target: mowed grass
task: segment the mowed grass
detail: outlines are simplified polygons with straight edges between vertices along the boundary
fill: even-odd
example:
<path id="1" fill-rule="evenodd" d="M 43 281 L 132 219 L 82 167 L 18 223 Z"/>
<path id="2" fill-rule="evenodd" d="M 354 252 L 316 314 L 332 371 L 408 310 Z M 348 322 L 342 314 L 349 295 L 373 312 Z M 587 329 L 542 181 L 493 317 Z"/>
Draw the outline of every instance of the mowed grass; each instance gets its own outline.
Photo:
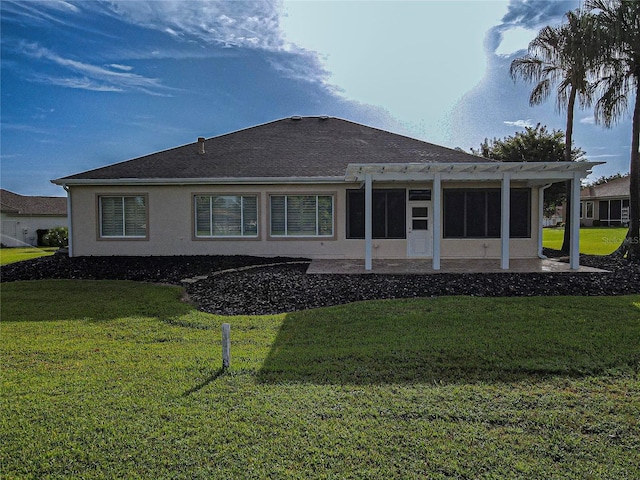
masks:
<path id="1" fill-rule="evenodd" d="M 589 227 L 580 229 L 580 253 L 595 255 L 608 255 L 612 253 L 621 245 L 629 229 L 625 227 Z M 543 246 L 555 250 L 560 250 L 563 242 L 564 232 L 564 228 L 545 228 L 543 231 Z"/>
<path id="2" fill-rule="evenodd" d="M 223 317 L 204 314 L 181 302 L 181 289 L 129 282 L 45 281 L 2 284 L 1 339 L 2 368 L 0 462 L 2 478 L 640 478 L 640 296 L 528 298 L 446 298 L 369 302 L 275 316 Z M 221 372 L 220 326 L 231 323 L 231 369 Z"/>
<path id="3" fill-rule="evenodd" d="M 47 247 L 43 248 L 29 247 L 21 248 L 23 247 L 17 247 L 15 248 L 0 248 L 0 265 L 4 265 L 43 256 L 53 255 L 58 249 L 57 247 Z"/>

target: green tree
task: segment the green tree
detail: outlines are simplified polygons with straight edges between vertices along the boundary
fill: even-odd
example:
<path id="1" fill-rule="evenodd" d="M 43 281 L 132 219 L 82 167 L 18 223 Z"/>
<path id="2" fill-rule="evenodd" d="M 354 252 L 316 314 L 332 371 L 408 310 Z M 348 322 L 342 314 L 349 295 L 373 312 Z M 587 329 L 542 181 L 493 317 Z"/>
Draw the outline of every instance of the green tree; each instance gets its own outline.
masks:
<path id="1" fill-rule="evenodd" d="M 594 58 L 593 45 L 594 20 L 592 15 L 578 10 L 566 13 L 566 23 L 556 27 L 544 27 L 529 44 L 527 54 L 512 61 L 510 68 L 510 74 L 514 80 L 519 78 L 536 84 L 530 95 L 529 101 L 531 106 L 540 104 L 548 98 L 555 87 L 556 97 L 556 108 L 560 111 L 566 110 L 567 115 L 565 139 L 564 161 L 572 161 L 572 143 L 575 105 L 577 99 L 581 107 L 589 106 L 593 97 L 594 86 L 589 80 Z M 569 228 L 565 228 L 564 240 L 562 250 L 568 253 L 569 247 Z M 569 224 L 570 202 L 568 196 L 566 218 Z M 570 182 L 566 186 L 568 191 Z"/>
<path id="2" fill-rule="evenodd" d="M 533 162 L 564 161 L 567 149 L 565 143 L 565 134 L 559 130 L 548 131 L 546 126 L 538 124 L 534 127 L 525 127 L 525 130 L 503 139 L 484 140 L 479 149 L 470 149 L 473 154 L 487 158 L 507 162 Z M 566 186 L 564 182 L 555 184 L 545 191 L 545 209 L 547 213 L 555 211 L 556 207 L 566 201 Z M 569 148 L 570 156 L 570 161 L 585 161 L 585 153 L 580 147 Z"/>
<path id="3" fill-rule="evenodd" d="M 602 94 L 595 106 L 595 120 L 609 127 L 621 119 L 633 101 L 632 133 L 630 163 L 630 227 L 626 240 L 615 253 L 621 255 L 626 254 L 628 259 L 640 262 L 640 41 L 640 1 L 604 0 L 587 0 L 586 7 L 594 10 L 597 28 L 594 43 L 600 45 L 598 59 L 599 67 L 597 74 Z"/>

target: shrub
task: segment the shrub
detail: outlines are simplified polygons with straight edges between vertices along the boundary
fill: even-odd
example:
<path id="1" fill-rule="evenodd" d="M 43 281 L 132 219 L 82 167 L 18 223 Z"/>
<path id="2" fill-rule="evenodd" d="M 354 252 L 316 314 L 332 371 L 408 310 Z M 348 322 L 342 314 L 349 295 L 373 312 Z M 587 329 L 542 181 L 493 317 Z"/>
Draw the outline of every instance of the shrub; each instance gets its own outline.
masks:
<path id="1" fill-rule="evenodd" d="M 56 227 L 48 230 L 46 234 L 43 237 L 43 244 L 52 247 L 64 247 L 68 246 L 68 227 Z"/>

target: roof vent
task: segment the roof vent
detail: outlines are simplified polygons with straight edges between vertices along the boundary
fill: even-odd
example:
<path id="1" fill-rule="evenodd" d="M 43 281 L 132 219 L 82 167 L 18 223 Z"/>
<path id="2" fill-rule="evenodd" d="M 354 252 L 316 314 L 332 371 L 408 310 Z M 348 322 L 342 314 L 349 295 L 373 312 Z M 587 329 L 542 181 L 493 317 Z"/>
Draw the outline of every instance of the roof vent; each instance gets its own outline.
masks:
<path id="1" fill-rule="evenodd" d="M 199 153 L 201 155 L 205 153 L 205 138 L 203 137 L 198 137 Z"/>
<path id="2" fill-rule="evenodd" d="M 299 121 L 303 118 L 302 117 L 297 115 L 295 116 L 291 116 L 290 119 L 295 121 Z"/>
<path id="3" fill-rule="evenodd" d="M 330 117 L 326 115 L 323 115 L 319 117 L 321 121 L 322 120 L 324 121 L 329 119 Z"/>

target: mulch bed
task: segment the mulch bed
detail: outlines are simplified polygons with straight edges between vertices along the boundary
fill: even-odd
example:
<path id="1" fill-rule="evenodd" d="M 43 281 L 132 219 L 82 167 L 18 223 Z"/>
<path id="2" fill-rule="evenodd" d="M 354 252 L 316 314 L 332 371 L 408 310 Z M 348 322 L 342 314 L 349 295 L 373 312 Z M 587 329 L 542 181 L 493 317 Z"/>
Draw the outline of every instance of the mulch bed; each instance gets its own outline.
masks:
<path id="1" fill-rule="evenodd" d="M 191 300 L 199 310 L 223 315 L 260 314 L 273 314 L 375 299 L 430 297 L 450 295 L 492 296 L 622 295 L 640 293 L 640 265 L 609 257 L 581 256 L 581 264 L 609 270 L 609 273 L 520 273 L 401 275 L 306 275 L 308 261 L 298 258 L 267 258 L 247 256 L 105 257 L 86 257 L 70 258 L 64 255 L 53 255 L 7 265 L 0 268 L 2 282 L 47 279 L 93 279 L 130 280 L 172 284 L 184 286 Z M 558 256 L 558 252 L 546 251 L 547 256 Z M 246 269 L 242 267 L 263 265 L 263 267 Z"/>

